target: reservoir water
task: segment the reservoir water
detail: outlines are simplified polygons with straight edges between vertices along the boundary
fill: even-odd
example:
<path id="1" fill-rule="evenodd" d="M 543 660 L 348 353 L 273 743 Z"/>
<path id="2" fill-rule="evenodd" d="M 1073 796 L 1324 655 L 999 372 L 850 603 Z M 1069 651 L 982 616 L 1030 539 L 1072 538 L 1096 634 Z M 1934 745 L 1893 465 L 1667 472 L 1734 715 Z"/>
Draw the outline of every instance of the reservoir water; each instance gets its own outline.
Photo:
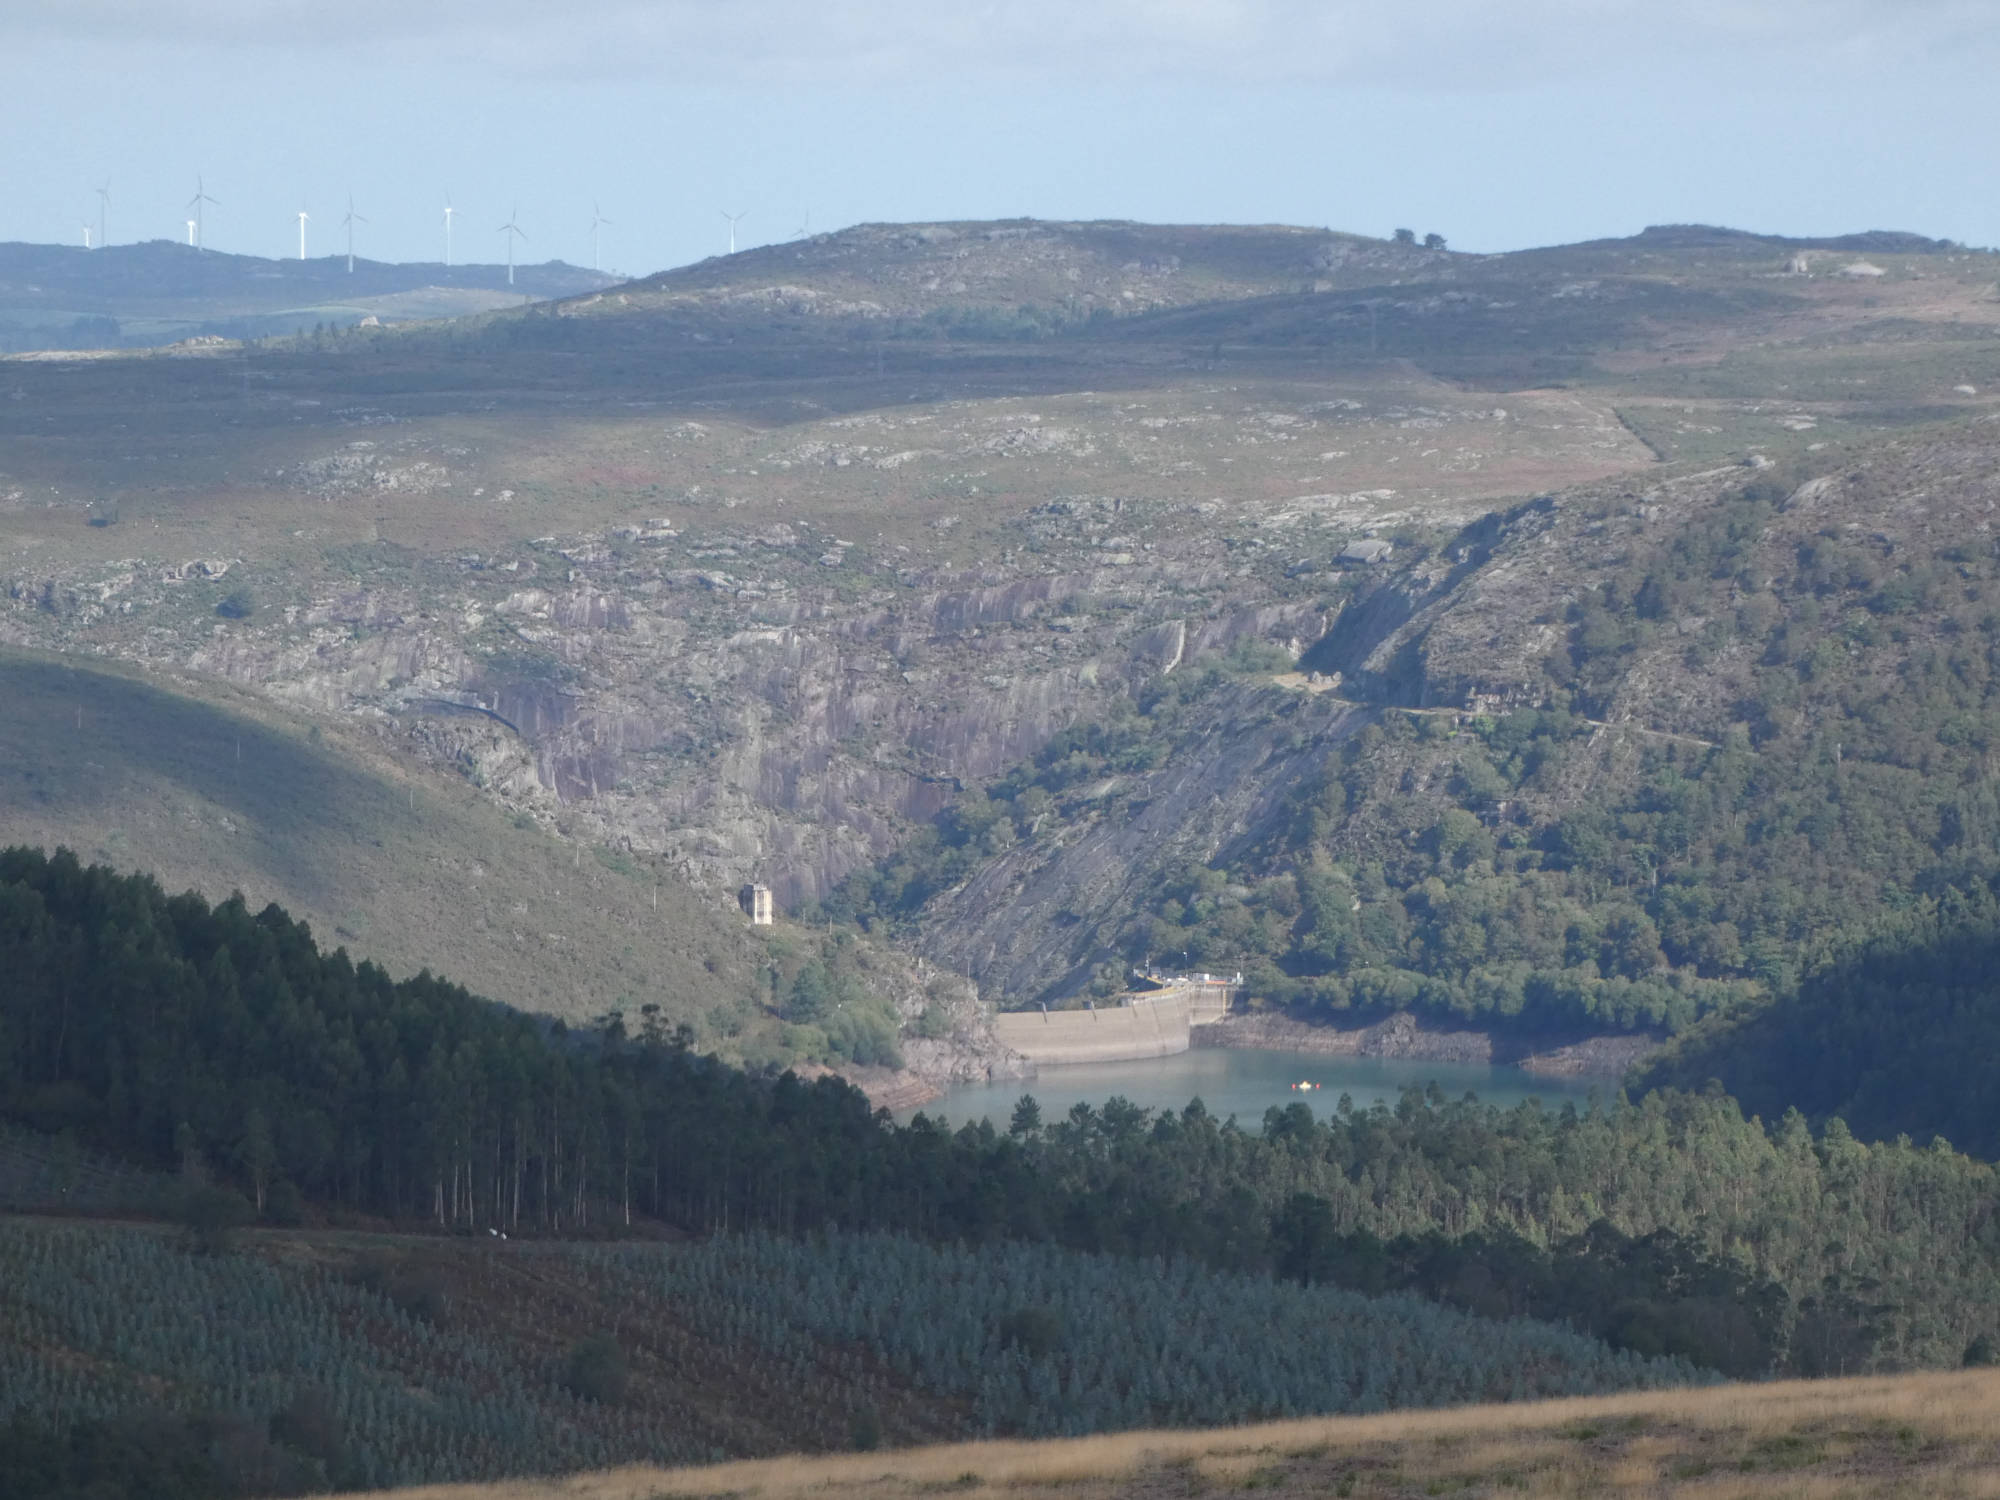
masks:
<path id="1" fill-rule="evenodd" d="M 1532 1096 L 1553 1108 L 1571 1100 L 1581 1106 L 1594 1088 L 1607 1096 L 1616 1092 L 1617 1079 L 1544 1078 L 1510 1066 L 1305 1054 L 1286 1051 L 1204 1048 L 1171 1057 L 1114 1063 L 1044 1066 L 1036 1078 L 957 1088 L 922 1108 L 923 1113 L 956 1126 L 986 1118 L 1003 1131 L 1021 1094 L 1033 1094 L 1045 1122 L 1053 1123 L 1080 1101 L 1096 1107 L 1119 1095 L 1144 1108 L 1180 1110 L 1197 1096 L 1211 1114 L 1224 1120 L 1233 1114 L 1243 1128 L 1256 1130 L 1269 1107 L 1305 1102 L 1319 1118 L 1333 1113 L 1343 1092 L 1362 1110 L 1379 1100 L 1394 1106 L 1404 1087 L 1437 1084 L 1450 1099 L 1474 1092 L 1482 1102 L 1508 1107 Z M 1291 1085 L 1308 1081 L 1320 1086 L 1310 1091 L 1294 1090 Z M 905 1120 L 919 1111 L 902 1111 Z"/>

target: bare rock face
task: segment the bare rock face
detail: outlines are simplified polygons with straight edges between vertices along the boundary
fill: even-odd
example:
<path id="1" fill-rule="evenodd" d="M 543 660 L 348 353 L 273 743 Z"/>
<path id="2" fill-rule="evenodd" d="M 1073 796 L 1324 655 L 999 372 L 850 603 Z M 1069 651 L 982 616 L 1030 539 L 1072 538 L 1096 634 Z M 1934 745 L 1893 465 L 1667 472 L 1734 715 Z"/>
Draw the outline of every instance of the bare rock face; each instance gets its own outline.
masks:
<path id="1" fill-rule="evenodd" d="M 1029 1060 L 995 1042 L 989 1031 L 969 1029 L 960 1035 L 941 1040 L 916 1037 L 905 1040 L 903 1049 L 907 1072 L 940 1090 L 958 1085 L 1035 1077 L 1035 1067 Z"/>
<path id="2" fill-rule="evenodd" d="M 1288 798 L 1369 715 L 1366 710 L 1341 700 L 1246 685 L 1205 699 L 1195 740 L 1155 771 L 1102 788 L 1105 814 L 1057 845 L 1026 844 L 989 862 L 966 884 L 938 899 L 928 913 L 918 946 L 933 962 L 968 973 L 993 997 L 1056 999 L 1088 984 L 1098 964 L 1115 961 L 1119 926 L 1130 912 L 1142 908 L 1167 873 L 1191 861 L 1206 864 L 1260 841 L 1288 810 Z"/>
<path id="3" fill-rule="evenodd" d="M 183 662 L 321 712 L 376 714 L 398 727 L 412 746 L 538 819 L 596 841 L 669 857 L 695 883 L 722 892 L 755 877 L 772 886 L 781 907 L 794 909 L 884 854 L 972 786 L 1006 773 L 1068 726 L 1197 655 L 1216 655 L 1251 639 L 1285 644 L 1317 635 L 1326 615 L 1316 600 L 1228 605 L 1212 569 L 1173 562 L 994 579 L 989 574 L 920 576 L 854 601 L 807 591 L 782 567 L 752 576 L 679 569 L 632 540 L 589 537 L 546 544 L 502 577 L 485 568 L 447 608 L 417 591 L 346 590 L 197 641 Z M 1159 598 L 1212 603 L 1193 623 L 1152 624 Z M 523 574 L 555 574 L 558 561 L 566 584 L 559 589 L 517 587 Z"/>
<path id="4" fill-rule="evenodd" d="M 918 954 L 975 982 L 989 1003 L 1074 993 L 1121 951 L 1122 925 L 1178 866 L 1231 860 L 1289 817 L 1288 800 L 1357 731 L 1390 707 L 1473 714 L 1544 702 L 1555 687 L 1575 601 L 1754 476 L 1738 465 L 1659 480 L 1612 479 L 1500 509 L 1351 569 L 1336 560 L 1362 519 L 1393 524 L 1383 502 L 1352 494 L 1182 503 L 1069 494 L 993 523 L 991 553 L 978 563 L 841 537 L 792 511 L 737 522 L 718 504 L 697 525 L 651 522 L 507 543 L 489 555 L 434 556 L 368 543 L 289 593 L 229 558 L 23 564 L 0 584 L 0 631 L 10 639 L 216 674 L 314 712 L 353 716 L 550 830 L 655 857 L 719 901 L 751 879 L 773 887 L 781 910 L 796 910 L 893 852 L 961 796 L 1031 760 L 1059 733 L 1190 676 L 1219 672 L 1164 764 L 1065 793 L 1101 809 L 1066 821 L 1061 835 L 994 850 L 960 887 L 935 896 L 913 941 Z M 1990 441 L 1969 439 L 1892 453 L 1865 476 L 1830 476 L 1799 489 L 1775 513 L 1755 566 L 1776 573 L 1819 533 L 1862 527 L 1877 550 L 1976 530 L 1990 501 Z M 1635 648 L 1589 710 L 1595 721 L 1704 740 L 1719 738 L 1756 668 L 1755 599 L 1717 603 L 1745 621 L 1676 620 Z M 971 1041 L 955 1049 L 934 1035 L 909 1055 L 931 1075 L 976 1076 L 1012 1065 Z M 1230 417 L 1262 442 L 1292 433 L 1307 417 L 1276 411 Z M 248 615 L 217 615 L 226 589 L 257 595 Z M 1722 637 L 1697 671 L 1687 642 Z"/>
<path id="5" fill-rule="evenodd" d="M 878 1108 L 905 1109 L 933 1100 L 953 1086 L 1034 1077 L 1034 1064 L 996 1040 L 973 986 L 961 976 L 919 959 L 903 964 L 891 960 L 875 968 L 876 982 L 886 988 L 903 1026 L 901 1069 L 843 1067 L 841 1074 L 863 1090 Z"/>
<path id="6" fill-rule="evenodd" d="M 1292 793 L 1369 714 L 1349 699 L 1272 685 L 1291 662 L 1341 671 L 1353 695 L 1414 702 L 1507 678 L 1495 664 L 1432 666 L 1461 611 L 1545 586 L 1522 563 L 1551 524 L 1548 505 L 1472 528 L 1453 550 L 1345 586 L 1286 519 L 1273 537 L 1242 527 L 1239 562 L 1216 543 L 1217 528 L 1236 525 L 1212 505 L 1192 508 L 1173 532 L 1167 511 L 1109 497 L 1066 497 L 1009 523 L 1041 565 L 855 570 L 834 538 L 842 578 L 831 583 L 803 526 L 628 527 L 521 543 L 502 554 L 424 560 L 407 553 L 297 601 L 273 600 L 246 619 L 149 628 L 187 580 L 120 584 L 136 614 L 113 648 L 166 666 L 211 672 L 317 712 L 371 717 L 413 750 L 551 830 L 659 858 L 720 901 L 748 880 L 771 885 L 781 911 L 795 911 L 893 850 L 965 793 L 1029 760 L 1056 735 L 1165 679 L 1229 664 L 1233 684 L 1203 700 L 1201 728 L 1167 765 L 1094 791 L 1105 812 L 1055 849 L 1030 844 L 991 861 L 929 912 L 916 948 L 929 961 L 974 980 L 990 1002 L 1073 993 L 1114 953 L 1118 926 L 1169 869 L 1223 857 L 1268 833 Z M 947 1036 L 912 1037 L 911 1069 L 939 1081 L 1005 1075 L 1015 1067 L 967 1015 Z M 17 583 L 8 620 L 60 645 L 70 596 L 89 601 L 104 582 L 75 576 Z M 1484 621 L 1482 640 L 1508 639 Z"/>

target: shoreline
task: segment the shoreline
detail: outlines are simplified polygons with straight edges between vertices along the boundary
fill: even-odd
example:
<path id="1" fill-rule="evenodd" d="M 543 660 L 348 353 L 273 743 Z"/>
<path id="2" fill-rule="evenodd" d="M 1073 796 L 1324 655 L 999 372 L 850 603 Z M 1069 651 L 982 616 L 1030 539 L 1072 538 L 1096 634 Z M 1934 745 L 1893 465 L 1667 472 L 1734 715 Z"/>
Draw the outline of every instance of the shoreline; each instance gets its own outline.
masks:
<path id="1" fill-rule="evenodd" d="M 1643 1033 L 1584 1036 L 1563 1044 L 1539 1046 L 1474 1028 L 1453 1030 L 1431 1027 L 1405 1011 L 1366 1026 L 1348 1028 L 1301 1020 L 1279 1011 L 1240 1012 L 1190 1029 L 1190 1049 L 1236 1049 L 1292 1052 L 1309 1056 L 1343 1056 L 1515 1067 L 1539 1077 L 1622 1079 L 1632 1066 L 1663 1045 L 1665 1038 Z M 1006 1051 L 931 1043 L 916 1067 L 899 1070 L 802 1064 L 794 1069 L 804 1080 L 833 1073 L 862 1090 L 874 1108 L 900 1112 L 935 1102 L 957 1085 L 996 1082 L 1011 1077 L 1026 1083 L 1041 1074 L 1041 1065 Z"/>
<path id="2" fill-rule="evenodd" d="M 1289 1051 L 1318 1056 L 1351 1056 L 1513 1066 L 1536 1076 L 1621 1078 L 1633 1065 L 1664 1044 L 1665 1039 L 1647 1034 L 1613 1034 L 1590 1036 L 1539 1051 L 1532 1043 L 1499 1037 L 1480 1029 L 1449 1030 L 1430 1028 L 1405 1011 L 1364 1027 L 1344 1028 L 1300 1020 L 1278 1012 L 1237 1013 L 1193 1030 L 1193 1048 L 1234 1048 Z"/>

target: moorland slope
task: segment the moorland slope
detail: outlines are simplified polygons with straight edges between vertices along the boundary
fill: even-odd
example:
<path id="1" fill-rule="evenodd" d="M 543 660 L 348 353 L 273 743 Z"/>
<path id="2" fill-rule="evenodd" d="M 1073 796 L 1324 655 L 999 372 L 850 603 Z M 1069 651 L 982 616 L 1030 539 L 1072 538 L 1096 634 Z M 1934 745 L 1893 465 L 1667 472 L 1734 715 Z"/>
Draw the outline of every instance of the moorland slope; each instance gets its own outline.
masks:
<path id="1" fill-rule="evenodd" d="M 2000 338 L 1994 257 L 1904 235 L 1807 242 L 1685 228 L 1519 255 L 1480 256 L 1308 230 L 1016 224 L 864 228 L 750 253 L 537 310 L 283 349 L 5 367 L 5 638 L 225 679 L 326 719 L 369 719 L 399 751 L 469 780 L 510 814 L 674 871 L 719 909 L 744 879 L 889 929 L 1004 1002 L 1078 994 L 1150 947 L 1254 965 L 1270 999 L 1529 1015 L 1529 1025 L 1670 1027 L 1785 983 L 1835 917 L 1931 879 L 1940 834 L 1887 832 L 1908 814 L 1942 818 L 1948 775 L 1911 790 L 1924 756 L 1965 772 L 1962 740 L 1886 711 L 1883 684 L 1917 670 L 1976 719 L 1985 690 L 1954 667 L 1986 586 L 1980 527 Z M 1839 756 L 1856 825 L 1786 811 L 1823 753 Z M 1386 563 L 1350 568 L 1337 555 L 1364 536 L 1396 543 Z M 1985 821 L 1960 809 L 1957 856 L 1986 858 Z M 1717 825 L 1724 782 L 1753 800 L 1744 829 Z M 1606 839 L 1568 818 L 1623 798 Z M 1523 940 L 1495 945 L 1493 912 L 1517 908 Z M 1754 900 L 1751 877 L 1782 867 L 1797 878 Z M 1661 810 L 1692 782 L 1711 811 Z M 1358 931 L 1336 930 L 1341 881 Z"/>

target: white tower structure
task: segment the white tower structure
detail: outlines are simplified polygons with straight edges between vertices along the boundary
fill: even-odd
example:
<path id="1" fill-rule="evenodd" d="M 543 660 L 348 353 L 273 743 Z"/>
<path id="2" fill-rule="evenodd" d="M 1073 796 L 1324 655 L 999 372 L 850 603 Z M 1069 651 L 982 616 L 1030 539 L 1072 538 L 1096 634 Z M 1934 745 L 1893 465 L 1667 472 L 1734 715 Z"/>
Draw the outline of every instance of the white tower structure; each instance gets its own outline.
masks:
<path id="1" fill-rule="evenodd" d="M 515 278 L 515 239 L 527 240 L 527 236 L 517 227 L 517 207 L 510 214 L 510 219 L 497 230 L 507 237 L 507 261 L 508 285 L 513 286 Z"/>
<path id="2" fill-rule="evenodd" d="M 206 194 L 202 177 L 197 178 L 197 192 L 187 206 L 194 216 L 190 222 L 192 226 L 190 243 L 198 250 L 205 249 L 204 230 L 204 206 L 220 206 L 218 201 Z"/>
<path id="3" fill-rule="evenodd" d="M 603 218 L 597 204 L 593 202 L 593 222 L 591 227 L 593 239 L 593 270 L 602 272 L 601 259 L 600 234 L 601 228 L 611 226 L 612 222 Z"/>
<path id="4" fill-rule="evenodd" d="M 368 222 L 364 216 L 357 215 L 354 210 L 352 195 L 349 194 L 347 212 L 342 222 L 347 232 L 347 273 L 352 275 L 354 267 L 354 224 Z"/>

